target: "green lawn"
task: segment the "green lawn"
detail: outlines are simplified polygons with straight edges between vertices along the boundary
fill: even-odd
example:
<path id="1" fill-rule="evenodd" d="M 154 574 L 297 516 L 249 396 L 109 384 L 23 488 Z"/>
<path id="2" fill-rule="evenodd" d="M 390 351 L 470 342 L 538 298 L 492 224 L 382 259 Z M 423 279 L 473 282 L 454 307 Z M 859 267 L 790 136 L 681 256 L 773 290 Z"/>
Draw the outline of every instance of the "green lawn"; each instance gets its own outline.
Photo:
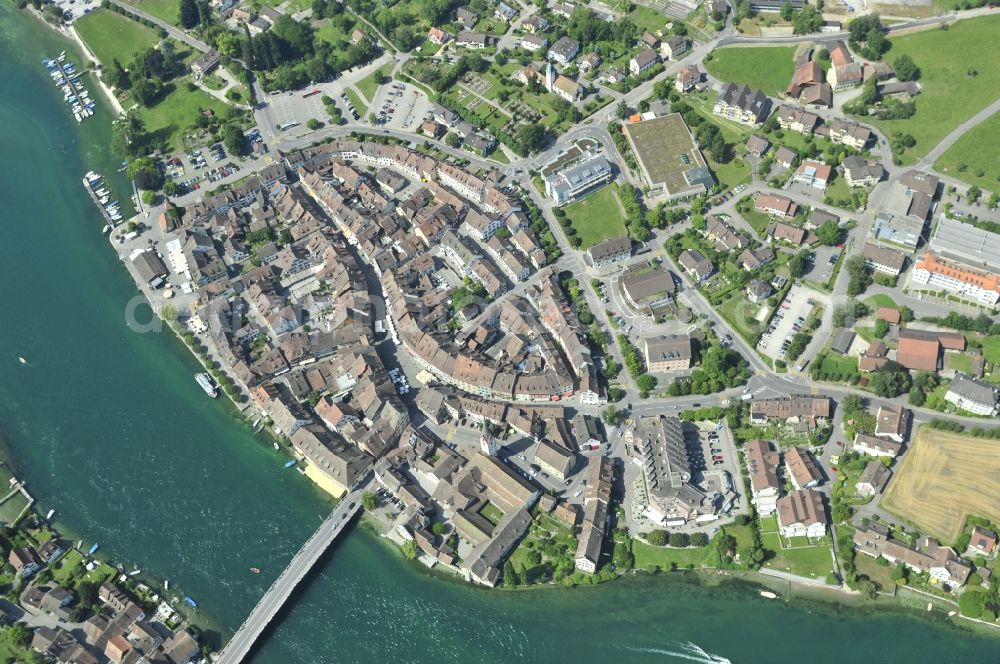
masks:
<path id="1" fill-rule="evenodd" d="M 349 87 L 345 89 L 345 93 L 363 120 L 366 116 L 368 107 L 359 94 L 353 88 Z"/>
<path id="2" fill-rule="evenodd" d="M 662 570 L 670 570 L 674 564 L 677 568 L 700 567 L 707 557 L 708 547 L 684 548 L 654 547 L 637 540 L 633 540 L 632 550 L 635 560 L 635 568 L 653 571 Z"/>
<path id="3" fill-rule="evenodd" d="M 80 36 L 104 66 L 110 65 L 113 59 L 117 59 L 123 66 L 127 66 L 137 53 L 156 44 L 159 40 L 157 34 L 150 28 L 105 9 L 99 9 L 76 21 L 75 26 Z"/>
<path id="4" fill-rule="evenodd" d="M 887 294 L 881 293 L 883 294 L 876 294 L 864 299 L 864 303 L 874 311 L 876 307 L 881 306 L 893 308 L 898 308 L 893 299 Z"/>
<path id="5" fill-rule="evenodd" d="M 325 25 L 316 28 L 315 33 L 315 37 L 320 40 L 325 41 L 331 45 L 346 41 L 349 41 L 349 35 L 345 34 L 340 28 L 339 24 L 334 24 L 327 20 Z"/>
<path id="6" fill-rule="evenodd" d="M 75 549 L 71 549 L 51 568 L 53 579 L 58 585 L 63 586 L 69 585 L 69 580 L 74 569 L 82 563 L 83 557 L 81 553 Z"/>
<path id="7" fill-rule="evenodd" d="M 777 532 L 776 516 L 761 519 L 762 533 L 762 545 L 770 553 L 764 565 L 768 568 L 810 578 L 824 579 L 833 569 L 830 537 L 826 536 L 817 541 L 811 542 L 803 537 L 788 541 Z"/>
<path id="8" fill-rule="evenodd" d="M 729 189 L 743 183 L 750 183 L 750 172 L 749 163 L 742 157 L 736 157 L 726 164 L 719 164 L 712 159 L 710 153 L 705 152 L 704 155 L 707 161 L 709 167 L 716 178 L 722 185 L 724 189 Z"/>
<path id="9" fill-rule="evenodd" d="M 891 579 L 891 573 L 893 569 L 893 565 L 879 564 L 879 561 L 867 555 L 860 554 L 855 556 L 855 565 L 859 576 L 862 575 L 866 576 L 872 581 L 876 583 L 883 592 L 893 592 L 896 583 Z M 883 563 L 888 562 L 882 558 Z"/>
<path id="10" fill-rule="evenodd" d="M 756 340 L 760 329 L 760 324 L 752 325 L 746 321 L 749 317 L 756 320 L 755 316 L 760 309 L 761 305 L 752 303 L 747 300 L 743 292 L 738 292 L 731 298 L 716 308 L 720 314 L 748 340 Z"/>
<path id="11" fill-rule="evenodd" d="M 642 5 L 638 5 L 626 16 L 630 21 L 642 30 L 645 30 L 655 34 L 660 30 L 664 29 L 668 19 L 662 14 Z"/>
<path id="12" fill-rule="evenodd" d="M 210 108 L 217 114 L 225 114 L 230 106 L 199 89 L 192 91 L 188 90 L 186 81 L 181 80 L 173 83 L 174 89 L 163 99 L 154 106 L 142 109 L 140 114 L 148 129 L 159 137 L 165 138 L 173 150 L 181 149 L 183 133 L 196 121 L 200 109 Z"/>
<path id="13" fill-rule="evenodd" d="M 392 71 L 393 63 L 388 63 L 375 72 L 369 75 L 355 84 L 355 86 L 370 102 L 374 101 L 379 85 L 376 81 L 376 77 L 380 74 L 387 75 Z"/>
<path id="14" fill-rule="evenodd" d="M 949 352 L 945 354 L 945 364 L 948 369 L 962 372 L 967 374 L 971 374 L 971 363 L 972 359 L 970 355 L 963 353 Z"/>
<path id="15" fill-rule="evenodd" d="M 582 243 L 581 248 L 586 249 L 604 240 L 626 234 L 623 215 L 616 194 L 611 186 L 606 186 L 583 199 L 564 206 L 565 212 Z"/>
<path id="16" fill-rule="evenodd" d="M 1000 144 L 1000 113 L 991 117 L 965 134 L 935 162 L 934 168 L 939 172 L 991 191 L 1000 190 L 1000 152 L 995 147 Z"/>
<path id="17" fill-rule="evenodd" d="M 711 75 L 725 82 L 749 85 L 754 88 L 760 88 L 768 95 L 780 97 L 786 89 L 794 71 L 794 61 L 795 45 L 786 47 L 729 47 L 718 49 L 712 52 L 712 60 L 705 60 L 705 67 Z"/>
<path id="18" fill-rule="evenodd" d="M 154 16 L 166 22 L 176 26 L 180 26 L 179 15 L 179 8 L 180 4 L 179 0 L 129 0 L 129 3 L 138 9 Z"/>
<path id="19" fill-rule="evenodd" d="M 906 120 L 874 121 L 888 135 L 898 132 L 911 134 L 917 141 L 915 147 L 907 150 L 902 156 L 903 163 L 913 163 L 924 155 L 956 127 L 997 98 L 1000 87 L 1000 68 L 996 68 L 991 48 L 982 48 L 984 44 L 993 43 L 1000 32 L 1000 15 L 961 21 L 951 25 L 948 30 L 936 29 L 891 39 L 892 48 L 888 55 L 889 64 L 901 55 L 910 55 L 923 72 L 919 81 L 923 91 L 916 98 L 916 115 Z"/>
<path id="20" fill-rule="evenodd" d="M 986 336 L 981 339 L 983 353 L 986 361 L 995 364 L 1000 363 L 1000 337 L 994 336 L 992 337 Z"/>
<path id="21" fill-rule="evenodd" d="M 495 526 L 500 522 L 504 515 L 503 511 L 498 507 L 492 503 L 487 503 L 483 508 L 479 510 L 479 514 L 484 518 Z"/>
<path id="22" fill-rule="evenodd" d="M 829 352 L 823 357 L 822 366 L 823 373 L 845 375 L 850 376 L 858 373 L 858 366 L 857 359 L 853 357 L 845 356 L 833 352 Z"/>

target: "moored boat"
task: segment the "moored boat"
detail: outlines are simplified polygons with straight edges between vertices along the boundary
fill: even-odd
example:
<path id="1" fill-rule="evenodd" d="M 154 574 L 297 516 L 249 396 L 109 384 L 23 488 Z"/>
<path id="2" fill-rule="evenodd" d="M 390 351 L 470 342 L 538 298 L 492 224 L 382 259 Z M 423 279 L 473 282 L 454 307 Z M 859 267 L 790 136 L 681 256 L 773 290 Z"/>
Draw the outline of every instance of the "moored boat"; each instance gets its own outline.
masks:
<path id="1" fill-rule="evenodd" d="M 214 384 L 213 384 L 209 375 L 205 373 L 198 373 L 194 375 L 196 381 L 208 395 L 214 398 L 217 397 L 218 393 Z"/>

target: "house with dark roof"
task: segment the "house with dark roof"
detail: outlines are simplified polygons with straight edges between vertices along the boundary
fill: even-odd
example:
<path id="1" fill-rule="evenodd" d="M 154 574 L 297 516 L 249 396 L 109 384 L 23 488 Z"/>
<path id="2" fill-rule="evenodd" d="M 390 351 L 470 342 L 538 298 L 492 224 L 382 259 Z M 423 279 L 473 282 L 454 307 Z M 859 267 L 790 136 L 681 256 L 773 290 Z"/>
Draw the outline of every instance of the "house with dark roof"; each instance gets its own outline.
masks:
<path id="1" fill-rule="evenodd" d="M 746 85 L 738 86 L 732 83 L 726 83 L 720 90 L 714 105 L 713 113 L 742 124 L 751 125 L 751 126 L 761 124 L 770 112 L 770 99 L 760 90 L 755 90 Z"/>

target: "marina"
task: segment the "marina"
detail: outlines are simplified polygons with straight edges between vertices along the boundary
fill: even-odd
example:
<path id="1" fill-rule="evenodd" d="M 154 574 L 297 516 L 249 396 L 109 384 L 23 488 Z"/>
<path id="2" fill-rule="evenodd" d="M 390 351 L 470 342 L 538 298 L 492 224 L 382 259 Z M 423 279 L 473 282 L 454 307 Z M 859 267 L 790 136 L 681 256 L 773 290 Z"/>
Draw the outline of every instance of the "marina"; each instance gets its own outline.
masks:
<path id="1" fill-rule="evenodd" d="M 107 223 L 103 231 L 108 232 L 123 219 L 119 200 L 113 199 L 111 191 L 102 176 L 92 171 L 88 171 L 83 178 L 83 182 L 86 189 Z"/>
<path id="2" fill-rule="evenodd" d="M 67 60 L 66 52 L 62 51 L 55 59 L 42 59 L 43 63 L 49 71 L 50 76 L 54 83 L 63 93 L 64 99 L 70 107 L 76 121 L 80 123 L 94 114 L 95 103 L 90 97 L 89 92 L 80 82 L 80 73 L 76 71 L 75 65 Z"/>

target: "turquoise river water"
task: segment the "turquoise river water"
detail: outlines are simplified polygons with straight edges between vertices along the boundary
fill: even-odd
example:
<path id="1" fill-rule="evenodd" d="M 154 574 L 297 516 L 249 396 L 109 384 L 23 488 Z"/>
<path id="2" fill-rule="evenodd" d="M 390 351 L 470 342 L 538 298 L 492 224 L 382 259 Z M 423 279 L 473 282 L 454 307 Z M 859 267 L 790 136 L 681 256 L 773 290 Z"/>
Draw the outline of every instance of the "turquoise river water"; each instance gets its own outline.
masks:
<path id="1" fill-rule="evenodd" d="M 125 324 L 125 308 L 137 292 L 100 233 L 101 220 L 79 181 L 85 171 L 114 172 L 116 161 L 108 152 L 110 134 L 108 109 L 78 127 L 39 62 L 67 45 L 28 16 L 0 3 L 0 408 L 0 429 L 43 512 L 55 508 L 59 527 L 100 545 L 111 560 L 137 565 L 155 577 L 168 579 L 199 602 L 198 617 L 224 633 L 236 627 L 263 591 L 331 507 L 331 502 L 298 473 L 282 470 L 283 459 L 228 412 L 225 400 L 209 401 L 191 379 L 198 366 L 175 339 L 164 333 L 135 334 Z M 474 588 L 424 572 L 360 527 L 339 543 L 253 658 L 255 664 L 359 662 L 730 662 L 737 664 L 803 662 L 1000 662 L 1000 640 L 904 613 L 840 607 L 806 600 L 767 601 L 752 588 L 732 583 L 710 588 L 666 576 L 640 576 L 594 588 L 504 592 Z M 247 572 L 252 565 L 264 570 L 259 576 Z M 118 196 L 127 199 L 124 181 Z"/>

